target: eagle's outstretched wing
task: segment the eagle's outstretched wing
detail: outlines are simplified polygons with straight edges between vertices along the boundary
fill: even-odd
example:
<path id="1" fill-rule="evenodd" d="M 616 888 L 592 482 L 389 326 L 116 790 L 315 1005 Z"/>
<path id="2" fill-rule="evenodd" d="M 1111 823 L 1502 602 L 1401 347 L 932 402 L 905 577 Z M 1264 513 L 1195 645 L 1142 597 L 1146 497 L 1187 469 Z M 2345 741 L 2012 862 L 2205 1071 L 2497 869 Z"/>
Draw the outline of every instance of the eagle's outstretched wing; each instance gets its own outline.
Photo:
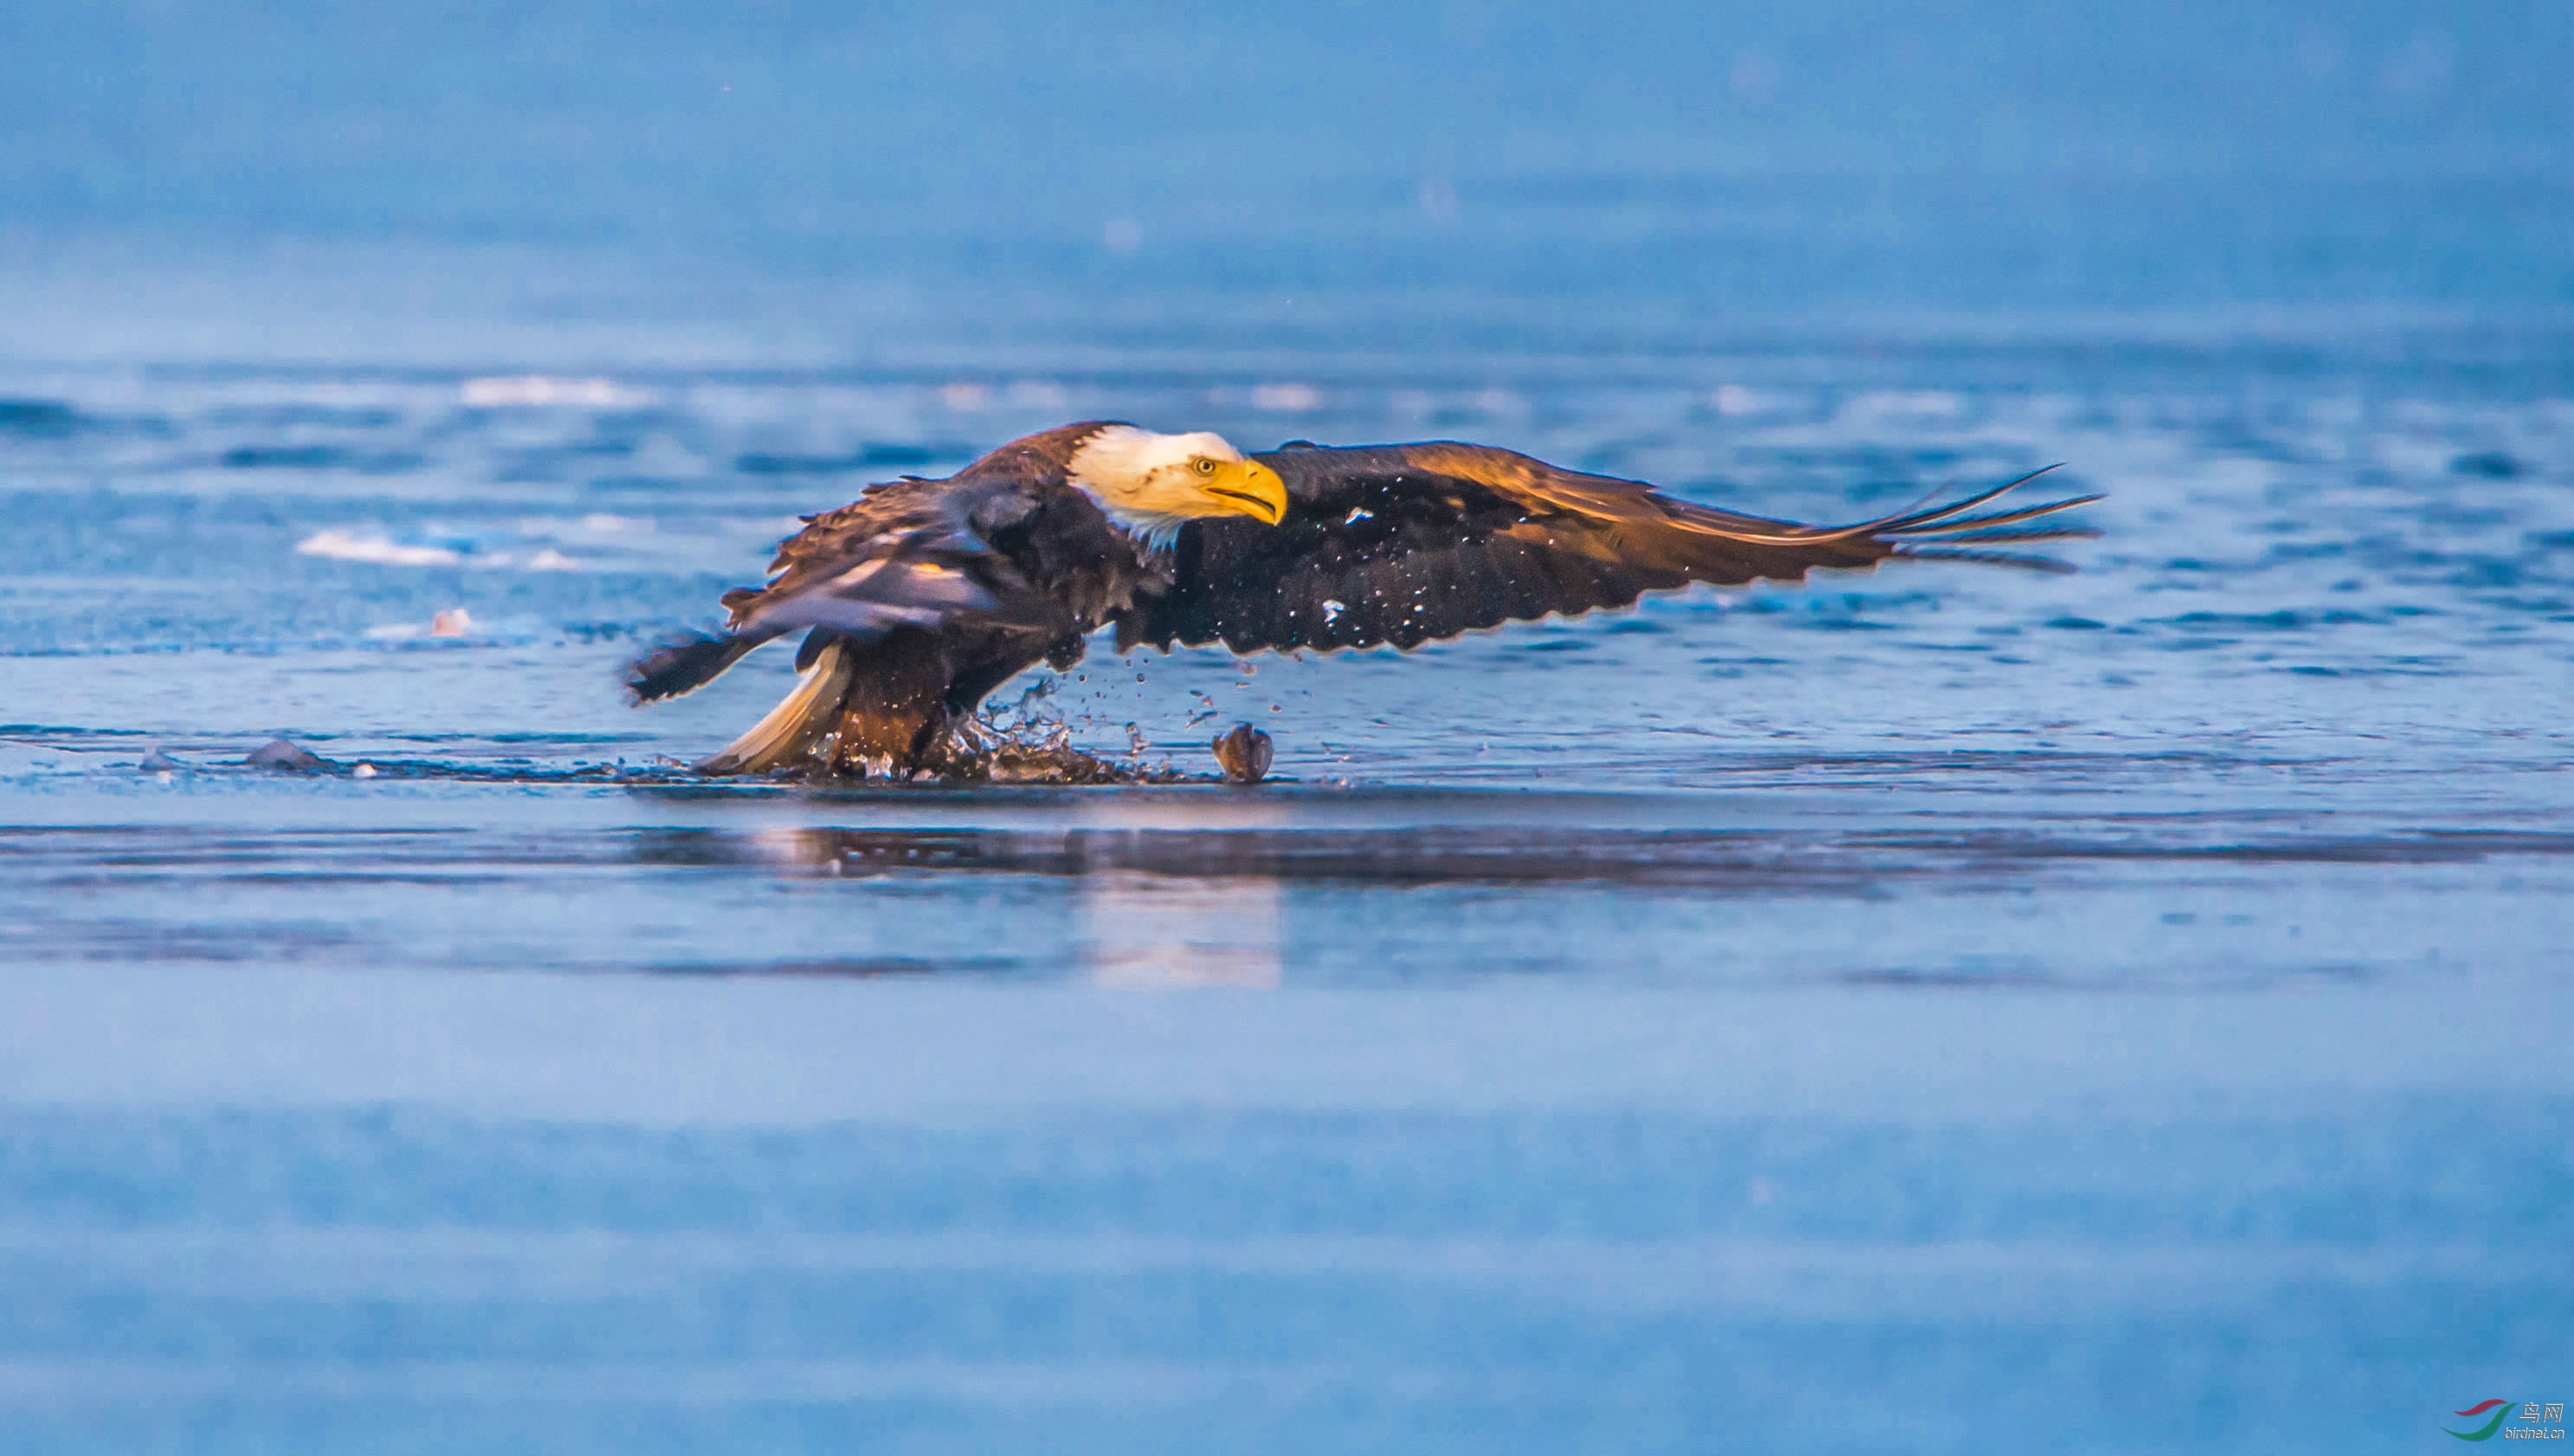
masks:
<path id="1" fill-rule="evenodd" d="M 639 705 L 701 688 L 745 654 L 780 635 L 821 627 L 846 640 L 868 643 L 899 627 L 933 627 L 966 615 L 1005 625 L 1042 626 L 1050 608 L 1006 556 L 991 549 L 985 534 L 1025 516 L 1034 504 L 1019 480 L 1000 475 L 981 483 L 962 476 L 948 481 L 905 480 L 869 487 L 855 503 L 816 516 L 777 549 L 766 586 L 729 591 L 720 600 L 731 616 L 725 633 L 695 635 L 664 644 L 631 666 L 627 685 Z"/>
<path id="2" fill-rule="evenodd" d="M 1641 483 L 1567 471 L 1509 451 L 1466 444 L 1432 443 L 1364 448 L 1292 447 L 1254 457 L 1282 476 L 1292 505 L 1281 525 L 1202 521 L 1180 536 L 1173 589 L 1136 605 L 1118 619 L 1118 646 L 1223 643 L 1236 651 L 1359 648 L 1388 642 L 1402 648 L 1500 624 L 1630 605 L 1646 592 L 1705 582 L 1797 581 L 1814 568 L 1866 568 L 1890 557 L 1964 559 L 2058 571 L 2063 564 L 1988 548 L 2097 533 L 2030 521 L 2100 499 L 2088 496 L 1978 514 L 1976 510 L 2043 471 L 1954 502 L 1845 527 L 1821 528 L 1733 513 L 1674 500 Z"/>

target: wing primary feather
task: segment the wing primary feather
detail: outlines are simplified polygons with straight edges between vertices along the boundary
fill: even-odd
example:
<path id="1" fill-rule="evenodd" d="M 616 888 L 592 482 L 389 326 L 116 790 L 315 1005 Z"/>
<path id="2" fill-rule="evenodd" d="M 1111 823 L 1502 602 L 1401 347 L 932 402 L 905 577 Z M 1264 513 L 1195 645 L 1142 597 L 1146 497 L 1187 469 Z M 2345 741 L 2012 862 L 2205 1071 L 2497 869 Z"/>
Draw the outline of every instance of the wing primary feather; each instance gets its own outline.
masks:
<path id="1" fill-rule="evenodd" d="M 705 634 L 699 633 L 664 643 L 628 666 L 627 686 L 632 702 L 637 706 L 685 695 L 711 682 L 745 655 L 767 641 L 768 637 Z"/>
<path id="2" fill-rule="evenodd" d="M 2051 575 L 2070 575 L 2077 570 L 2073 565 L 2053 558 L 2012 553 L 1983 551 L 1966 548 L 1921 547 L 1907 543 L 1898 545 L 1893 555 L 1901 560 L 1961 562 L 2005 567 Z"/>
<path id="3" fill-rule="evenodd" d="M 1914 529 L 1972 510 L 2063 467 L 2062 462 L 2045 466 L 1999 485 L 1936 508 L 1912 511 L 1871 523 L 1871 529 L 1880 532 L 1897 532 Z"/>
<path id="4" fill-rule="evenodd" d="M 1938 499 L 1945 486 L 1933 486 L 1918 496 L 1893 516 L 1900 519 L 1922 511 Z M 2005 486 L 2000 489 L 2006 491 L 2011 487 Z"/>
<path id="5" fill-rule="evenodd" d="M 1888 538 L 1911 534 L 1934 534 L 1948 527 L 1965 528 L 2002 525 L 2070 509 L 2104 499 L 2099 496 L 2078 497 L 2020 510 L 1975 517 L 1960 515 L 2061 467 L 2058 463 L 1935 509 L 1908 513 L 1838 528 L 1820 528 L 1769 534 L 1718 528 L 1701 528 L 1745 544 L 1775 546 L 1812 546 L 1868 538 Z"/>
<path id="6" fill-rule="evenodd" d="M 2104 498 L 2098 494 L 2050 502 L 2031 507 L 1973 516 L 1950 517 L 1926 526 L 1915 526 L 1878 533 L 1884 535 L 1946 535 L 1954 532 L 2003 527 L 2096 503 Z"/>
<path id="7" fill-rule="evenodd" d="M 1927 537 L 1929 541 L 1940 544 L 2023 542 L 2099 538 L 2102 533 L 2096 529 L 2064 526 L 2042 526 L 2031 528 L 1976 529 L 1951 532 L 1943 530 Z"/>

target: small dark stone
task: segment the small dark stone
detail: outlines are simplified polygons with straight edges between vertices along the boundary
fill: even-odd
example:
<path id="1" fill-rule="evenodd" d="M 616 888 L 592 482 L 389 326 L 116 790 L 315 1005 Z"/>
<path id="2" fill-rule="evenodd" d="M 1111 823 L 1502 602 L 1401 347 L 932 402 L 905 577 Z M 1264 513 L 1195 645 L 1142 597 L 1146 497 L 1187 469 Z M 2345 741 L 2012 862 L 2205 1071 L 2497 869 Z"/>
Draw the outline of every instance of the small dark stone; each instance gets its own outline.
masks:
<path id="1" fill-rule="evenodd" d="M 243 760 L 246 766 L 305 772 L 322 770 L 330 766 L 330 761 L 283 737 L 274 739 L 254 750 Z"/>
<path id="2" fill-rule="evenodd" d="M 1265 776 L 1272 762 L 1274 749 L 1270 735 L 1242 722 L 1213 742 L 1214 752 L 1227 777 L 1236 783 L 1249 784 L 1260 782 Z"/>
<path id="3" fill-rule="evenodd" d="M 190 766 L 155 746 L 137 765 L 138 771 L 149 772 L 178 771 Z"/>

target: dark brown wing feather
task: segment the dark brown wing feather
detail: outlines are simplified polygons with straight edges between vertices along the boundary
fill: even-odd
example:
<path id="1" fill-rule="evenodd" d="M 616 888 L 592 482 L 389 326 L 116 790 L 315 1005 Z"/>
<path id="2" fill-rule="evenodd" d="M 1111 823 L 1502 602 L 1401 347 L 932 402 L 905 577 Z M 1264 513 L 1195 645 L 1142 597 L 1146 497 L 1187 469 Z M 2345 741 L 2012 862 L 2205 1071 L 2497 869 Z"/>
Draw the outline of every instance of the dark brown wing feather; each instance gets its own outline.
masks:
<path id="1" fill-rule="evenodd" d="M 933 628 L 962 619 L 1005 630 L 1061 635 L 1065 612 L 1006 555 L 993 549 L 992 536 L 1027 521 L 1051 493 L 1060 494 L 1069 454 L 1102 423 L 1085 422 L 1010 443 L 943 481 L 911 478 L 868 487 L 847 506 L 806 518 L 804 528 L 778 546 L 765 586 L 728 591 L 719 599 L 730 615 L 724 632 L 667 642 L 629 667 L 628 687 L 638 703 L 692 692 L 767 641 L 801 630 L 823 628 L 822 640 L 872 641 L 900 627 Z"/>
<path id="2" fill-rule="evenodd" d="M 1939 507 L 1837 528 L 1816 528 L 1672 500 L 1642 483 L 1566 471 L 1509 451 L 1460 443 L 1341 449 L 1295 448 L 1258 456 L 1285 480 L 1292 509 L 1276 528 L 1231 520 L 1198 522 L 1180 536 L 1173 588 L 1119 619 L 1118 646 L 1223 643 L 1237 651 L 1357 648 L 1389 643 L 1404 648 L 1514 621 L 1630 605 L 1644 593 L 1704 582 L 1798 581 L 1815 568 L 1864 569 L 1893 556 L 1936 556 L 1922 541 L 2020 542 L 2092 535 L 2072 528 L 2022 528 L 2021 524 L 2098 499 L 2092 496 L 1979 515 L 1967 515 L 2033 476 Z M 2046 570 L 2064 569 L 2048 560 L 1980 550 L 1960 556 Z"/>
<path id="3" fill-rule="evenodd" d="M 1061 488 L 1073 450 L 1109 423 L 1091 420 L 1011 441 L 945 480 L 906 479 L 867 487 L 855 502 L 805 519 L 805 528 L 779 545 L 764 588 L 730 591 L 719 600 L 732 613 L 732 631 L 745 632 L 785 605 L 823 593 L 899 605 L 915 596 L 933 610 L 962 605 L 949 599 L 974 598 L 974 610 L 993 610 L 995 601 L 1029 590 L 1013 569 L 992 553 L 988 535 L 1017 523 L 1037 509 L 1043 493 Z M 910 578 L 863 570 L 876 561 L 891 567 L 924 566 Z M 964 575 L 968 585 L 947 582 L 949 572 Z"/>

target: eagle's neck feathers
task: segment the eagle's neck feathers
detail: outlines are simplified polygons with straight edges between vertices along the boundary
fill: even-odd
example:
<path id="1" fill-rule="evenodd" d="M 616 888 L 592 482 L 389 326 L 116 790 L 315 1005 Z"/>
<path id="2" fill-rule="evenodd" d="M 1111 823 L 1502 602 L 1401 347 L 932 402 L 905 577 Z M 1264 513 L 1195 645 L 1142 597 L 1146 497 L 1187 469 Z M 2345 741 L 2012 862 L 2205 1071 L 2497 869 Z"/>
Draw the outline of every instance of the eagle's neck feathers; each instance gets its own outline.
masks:
<path id="1" fill-rule="evenodd" d="M 1112 524 L 1135 543 L 1140 556 L 1149 557 L 1172 550 L 1180 531 L 1193 517 L 1154 515 L 1150 514 L 1122 516 L 1114 512 L 1107 512 Z"/>

